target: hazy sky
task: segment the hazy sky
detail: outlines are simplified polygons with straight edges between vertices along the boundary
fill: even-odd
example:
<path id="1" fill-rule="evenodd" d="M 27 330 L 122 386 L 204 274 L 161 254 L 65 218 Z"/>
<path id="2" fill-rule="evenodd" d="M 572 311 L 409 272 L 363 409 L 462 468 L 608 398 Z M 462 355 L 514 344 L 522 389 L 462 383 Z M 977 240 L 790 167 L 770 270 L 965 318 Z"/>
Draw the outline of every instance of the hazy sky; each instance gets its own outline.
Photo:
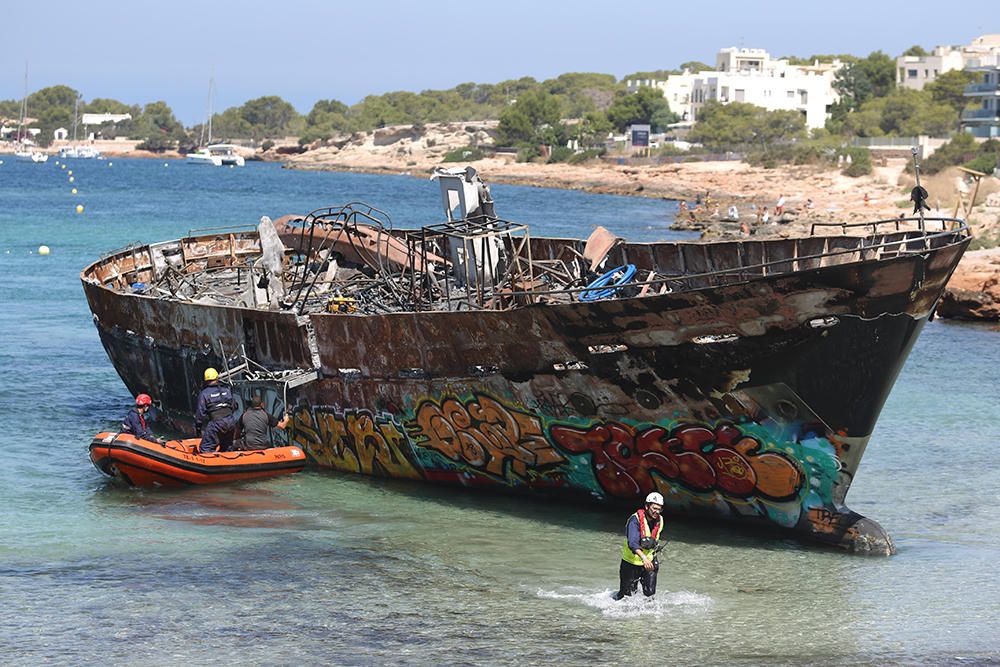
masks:
<path id="1" fill-rule="evenodd" d="M 595 71 L 622 76 L 634 71 L 672 68 L 689 59 L 713 63 L 717 49 L 727 46 L 759 47 L 777 56 L 834 53 L 865 55 L 878 49 L 895 56 L 912 45 L 964 44 L 982 33 L 1000 33 L 998 0 L 963 0 L 959 3 L 915 1 L 715 0 L 678 3 L 520 0 L 412 1 L 367 0 L 352 2 L 285 0 L 127 2 L 48 0 L 6 3 L 0 25 L 0 99 L 21 98 L 26 61 L 30 90 L 63 83 L 80 90 L 86 100 L 109 96 L 131 104 L 164 99 L 187 126 L 205 118 L 208 78 L 215 72 L 216 112 L 261 95 L 280 95 L 305 114 L 317 99 L 333 98 L 351 104 L 374 92 L 447 88 L 469 80 L 485 84 L 528 75 L 540 80 L 571 71 Z"/>

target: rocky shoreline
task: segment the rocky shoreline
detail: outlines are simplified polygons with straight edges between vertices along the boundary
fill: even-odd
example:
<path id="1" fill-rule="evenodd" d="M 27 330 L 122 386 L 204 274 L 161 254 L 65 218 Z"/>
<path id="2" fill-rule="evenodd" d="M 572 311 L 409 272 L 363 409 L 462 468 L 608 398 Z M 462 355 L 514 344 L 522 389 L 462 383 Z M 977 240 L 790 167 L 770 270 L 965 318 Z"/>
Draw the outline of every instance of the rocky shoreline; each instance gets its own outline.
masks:
<path id="1" fill-rule="evenodd" d="M 812 223 L 846 223 L 893 219 L 912 211 L 907 192 L 913 184 L 906 159 L 890 159 L 874 169 L 871 175 L 858 178 L 846 177 L 838 170 L 812 166 L 786 166 L 766 170 L 735 161 L 626 165 L 607 160 L 594 160 L 578 165 L 519 163 L 508 155 L 458 163 L 454 166 L 473 165 L 487 182 L 585 191 L 595 193 L 660 198 L 690 202 L 695 214 L 679 217 L 675 227 L 702 232 L 703 238 L 740 237 L 749 232 L 757 236 L 792 236 L 808 233 Z M 294 155 L 283 155 L 286 168 L 405 175 L 424 178 L 441 165 L 444 154 L 489 141 L 491 128 L 488 123 L 444 124 L 417 132 L 411 127 L 397 127 L 356 135 Z M 969 252 L 956 271 L 938 312 L 939 316 L 977 320 L 1000 320 L 1000 248 L 994 250 Z M 970 219 L 976 236 L 1000 240 L 1000 180 L 993 178 L 980 191 L 985 202 L 977 207 Z M 952 216 L 959 174 L 945 172 L 929 183 L 934 209 L 928 215 L 948 218 Z M 759 212 L 766 206 L 775 224 L 759 224 L 753 207 Z M 736 206 L 747 229 L 738 222 L 725 220 L 729 206 Z M 774 206 L 783 195 L 786 211 L 780 218 L 774 215 Z"/>
<path id="2" fill-rule="evenodd" d="M 963 257 L 959 266 L 949 281 L 947 289 L 938 306 L 937 313 L 939 317 L 977 321 L 1000 321 L 1000 247 L 980 250 L 969 251 Z"/>

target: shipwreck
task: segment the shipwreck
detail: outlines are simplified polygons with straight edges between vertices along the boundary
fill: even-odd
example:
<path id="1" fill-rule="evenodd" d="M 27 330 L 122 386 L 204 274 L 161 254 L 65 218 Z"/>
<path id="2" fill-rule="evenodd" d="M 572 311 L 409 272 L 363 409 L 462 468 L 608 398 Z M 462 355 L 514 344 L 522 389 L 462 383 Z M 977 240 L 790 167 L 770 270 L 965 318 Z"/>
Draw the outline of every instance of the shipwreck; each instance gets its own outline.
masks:
<path id="1" fill-rule="evenodd" d="M 216 366 L 244 399 L 261 391 L 275 415 L 287 409 L 294 415 L 287 439 L 303 448 L 316 464 L 350 472 L 631 505 L 654 489 L 664 494 L 666 512 L 744 522 L 866 553 L 892 554 L 892 540 L 877 522 L 851 511 L 844 502 L 884 402 L 921 328 L 928 321 L 971 236 L 962 220 L 919 217 L 816 227 L 795 239 L 630 243 L 599 227 L 587 240 L 533 237 L 527 226 L 498 217 L 488 189 L 472 169 L 437 172 L 445 213 L 442 221 L 416 229 L 396 229 L 387 213 L 357 202 L 242 228 L 191 232 L 186 238 L 123 248 L 84 268 L 81 280 L 102 343 L 128 390 L 158 398 L 158 417 L 188 433 L 204 368 Z"/>

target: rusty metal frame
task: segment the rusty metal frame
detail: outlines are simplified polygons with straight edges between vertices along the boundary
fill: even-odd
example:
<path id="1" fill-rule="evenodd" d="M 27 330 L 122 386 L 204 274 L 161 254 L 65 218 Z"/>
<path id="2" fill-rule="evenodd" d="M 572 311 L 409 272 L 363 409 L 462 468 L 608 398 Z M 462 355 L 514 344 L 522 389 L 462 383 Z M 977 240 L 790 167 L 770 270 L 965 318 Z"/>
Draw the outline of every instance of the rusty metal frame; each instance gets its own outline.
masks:
<path id="1" fill-rule="evenodd" d="M 402 273 L 390 273 L 381 260 L 371 262 L 377 276 L 329 281 L 330 290 L 343 297 L 353 298 L 364 304 L 358 314 L 377 312 L 419 312 L 423 310 L 506 310 L 531 303 L 576 301 L 587 286 L 574 285 L 562 259 L 562 285 L 555 289 L 539 289 L 534 277 L 553 273 L 552 260 L 533 261 L 528 226 L 492 217 L 481 216 L 465 220 L 430 225 L 411 232 L 397 232 L 394 236 L 406 242 L 407 260 Z M 739 241 L 736 247 L 738 266 L 686 274 L 688 253 L 678 253 L 679 274 L 665 276 L 649 269 L 645 279 L 630 284 L 640 296 L 669 292 L 680 292 L 763 279 L 769 276 L 798 270 L 811 264 L 818 266 L 827 258 L 856 256 L 859 262 L 871 255 L 885 258 L 901 254 L 929 251 L 937 239 L 947 237 L 952 245 L 972 234 L 964 221 L 956 218 L 926 218 L 927 222 L 940 223 L 941 232 L 900 228 L 905 223 L 918 221 L 904 218 L 860 223 L 814 223 L 810 235 L 815 237 L 817 229 L 837 228 L 845 232 L 859 230 L 871 231 L 867 236 L 843 235 L 857 244 L 831 249 L 834 236 L 823 236 L 822 252 L 802 254 L 797 239 L 788 257 L 753 262 L 746 246 L 767 241 Z M 237 238 L 247 239 L 246 235 L 229 234 L 225 237 L 185 237 L 177 242 L 186 264 L 181 272 L 171 265 L 150 284 L 171 298 L 192 300 L 208 294 L 226 304 L 236 297 L 218 292 L 204 280 L 222 272 L 236 270 L 236 285 L 241 284 L 239 259 L 252 256 L 253 252 L 237 248 Z M 483 266 L 493 266 L 493 239 L 500 239 L 506 254 L 503 270 L 488 279 L 476 262 L 465 262 L 466 288 L 460 289 L 447 274 L 448 261 L 436 271 L 417 269 L 431 266 L 431 247 L 448 239 L 456 239 L 469 257 L 469 244 L 482 240 Z M 150 246 L 128 245 L 116 255 L 106 256 L 99 262 L 121 262 L 105 282 L 118 282 L 121 290 L 142 270 L 154 270 Z M 291 278 L 292 289 L 299 282 L 295 303 L 299 314 L 304 314 L 320 273 L 307 282 L 297 277 L 297 270 Z M 224 245 L 222 266 L 210 266 L 211 257 L 206 254 L 194 258 L 186 249 L 200 242 L 206 246 L 221 241 Z M 354 219 L 350 205 L 329 210 L 341 224 L 351 224 Z M 707 244 L 699 244 L 705 256 L 696 262 L 708 268 L 715 264 Z M 898 239 L 880 234 L 879 227 L 891 226 L 889 232 Z M 191 295 L 179 295 L 185 282 L 192 291 Z M 313 216 L 316 220 L 325 219 L 322 213 Z M 323 251 L 325 240 L 315 252 Z"/>

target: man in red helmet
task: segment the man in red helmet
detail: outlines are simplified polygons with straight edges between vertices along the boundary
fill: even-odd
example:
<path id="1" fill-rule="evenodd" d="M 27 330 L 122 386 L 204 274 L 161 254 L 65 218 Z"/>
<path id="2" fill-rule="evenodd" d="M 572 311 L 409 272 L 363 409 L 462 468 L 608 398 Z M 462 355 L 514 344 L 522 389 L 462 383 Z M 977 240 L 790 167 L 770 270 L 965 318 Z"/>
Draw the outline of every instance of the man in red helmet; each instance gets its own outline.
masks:
<path id="1" fill-rule="evenodd" d="M 135 400 L 136 407 L 128 412 L 122 424 L 121 429 L 121 433 L 127 433 L 138 439 L 156 442 L 161 444 L 165 442 L 162 438 L 155 436 L 152 431 L 148 428 L 145 417 L 152 403 L 151 397 L 147 394 L 139 394 Z"/>

